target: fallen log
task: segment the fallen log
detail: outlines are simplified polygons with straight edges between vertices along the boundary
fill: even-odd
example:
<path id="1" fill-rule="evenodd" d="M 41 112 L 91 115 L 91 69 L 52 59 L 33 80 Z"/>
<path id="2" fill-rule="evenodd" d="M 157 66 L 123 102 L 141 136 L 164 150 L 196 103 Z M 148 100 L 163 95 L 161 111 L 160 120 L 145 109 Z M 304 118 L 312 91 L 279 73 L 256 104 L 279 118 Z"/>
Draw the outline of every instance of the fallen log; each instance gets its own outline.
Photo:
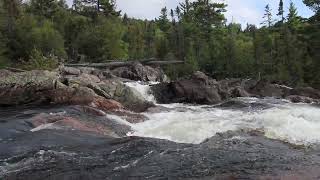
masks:
<path id="1" fill-rule="evenodd" d="M 5 69 L 12 72 L 18 72 L 16 73 L 22 72 L 26 72 L 26 70 L 16 68 L 6 67 Z"/>
<path id="2" fill-rule="evenodd" d="M 141 64 L 148 65 L 152 65 L 150 66 L 155 65 L 163 65 L 178 64 L 182 64 L 185 62 L 183 61 L 151 61 L 147 62 Z"/>
<path id="3" fill-rule="evenodd" d="M 185 61 L 180 61 L 176 60 L 178 61 L 141 61 L 129 61 L 117 62 L 99 63 L 92 63 L 74 64 L 65 64 L 65 66 L 70 67 L 85 67 L 102 68 L 114 68 L 128 66 L 132 65 L 137 62 L 139 62 L 144 65 L 155 66 L 167 65 L 174 64 L 183 64 L 184 62 Z"/>

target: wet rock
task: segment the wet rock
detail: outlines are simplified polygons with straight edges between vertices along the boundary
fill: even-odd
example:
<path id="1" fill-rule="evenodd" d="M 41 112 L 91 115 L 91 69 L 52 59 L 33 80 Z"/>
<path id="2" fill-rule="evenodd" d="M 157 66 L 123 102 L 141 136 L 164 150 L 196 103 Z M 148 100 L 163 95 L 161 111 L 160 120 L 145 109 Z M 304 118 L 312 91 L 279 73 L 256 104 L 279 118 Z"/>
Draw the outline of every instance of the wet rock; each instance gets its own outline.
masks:
<path id="1" fill-rule="evenodd" d="M 243 87 L 239 86 L 238 87 L 232 88 L 230 91 L 231 96 L 232 98 L 241 97 L 249 97 L 251 96 Z"/>
<path id="2" fill-rule="evenodd" d="M 152 86 L 152 90 L 154 95 L 158 102 L 163 103 L 188 103 L 209 104 L 213 104 L 221 102 L 221 97 L 219 94 L 219 88 L 215 85 L 209 84 L 209 78 L 203 74 L 199 72 L 193 75 L 191 79 L 185 79 L 174 82 L 168 83 L 163 83 L 156 85 Z"/>
<path id="3" fill-rule="evenodd" d="M 103 82 L 98 84 L 99 88 L 103 91 L 104 91 L 105 94 L 111 98 L 113 98 L 117 89 L 117 88 L 121 83 L 121 81 L 115 80 L 104 80 Z"/>
<path id="4" fill-rule="evenodd" d="M 303 96 L 291 95 L 289 96 L 287 96 L 286 99 L 294 103 L 310 103 L 317 102 L 317 101 L 311 98 Z"/>
<path id="5" fill-rule="evenodd" d="M 167 104 L 172 103 L 175 97 L 176 97 L 175 92 L 173 86 L 173 82 L 169 83 L 162 83 L 154 85 L 151 86 L 151 91 L 158 103 Z"/>
<path id="6" fill-rule="evenodd" d="M 130 123 L 134 124 L 137 123 L 145 122 L 145 121 L 149 120 L 145 115 L 124 110 L 119 110 L 121 111 L 114 111 L 110 112 L 110 114 L 118 116 Z"/>
<path id="7" fill-rule="evenodd" d="M 168 112 L 172 109 L 162 106 L 158 105 L 154 107 L 150 107 L 147 111 L 149 113 L 159 113 L 164 112 Z"/>
<path id="8" fill-rule="evenodd" d="M 35 128 L 30 131 L 34 132 L 46 129 L 59 129 L 72 130 L 76 130 L 85 132 L 89 132 L 104 135 L 112 135 L 112 130 L 109 128 L 100 124 L 99 124 L 92 122 L 85 122 L 75 118 L 64 115 L 54 114 L 56 115 L 45 114 L 41 114 L 35 117 L 34 117 L 32 121 L 31 122 Z"/>
<path id="9" fill-rule="evenodd" d="M 318 152 L 314 150 L 306 150 L 302 148 L 296 148 L 286 143 L 274 140 L 268 139 L 258 132 L 229 132 L 217 135 L 198 145 L 179 144 L 163 140 L 133 137 L 117 139 L 75 131 L 62 131 L 48 130 L 32 133 L 28 133 L 24 136 L 17 137 L 14 141 L 0 142 L 0 161 L 3 165 L 0 171 L 0 177 L 6 179 L 44 179 L 48 176 L 52 179 L 110 179 L 115 180 L 120 179 L 209 179 L 259 179 L 270 177 L 277 179 L 286 176 L 295 175 L 298 171 L 302 179 L 309 177 L 316 180 L 319 175 L 320 166 Z"/>
<path id="10" fill-rule="evenodd" d="M 86 114 L 92 115 L 95 116 L 106 116 L 106 112 L 103 111 L 99 109 L 93 107 L 87 106 L 76 106 L 74 107 L 80 109 L 78 110 Z"/>
<path id="11" fill-rule="evenodd" d="M 289 94 L 291 95 L 295 95 L 307 97 L 314 99 L 320 99 L 320 91 L 311 87 L 303 87 L 301 88 L 296 88 L 291 90 Z"/>
<path id="12" fill-rule="evenodd" d="M 115 92 L 114 93 L 114 99 L 120 102 L 124 105 L 124 107 L 135 112 L 143 112 L 149 108 L 150 107 L 154 106 L 154 104 L 145 100 L 140 93 L 133 89 L 123 84 L 119 84 L 117 87 Z"/>
<path id="13" fill-rule="evenodd" d="M 250 112 L 252 112 L 256 110 L 261 110 L 268 109 L 274 107 L 271 105 L 266 103 L 254 102 L 246 102 L 239 99 L 232 99 L 234 100 L 229 100 L 218 105 L 216 107 L 228 109 L 238 110 L 242 110 Z"/>
<path id="14" fill-rule="evenodd" d="M 276 84 L 272 84 L 269 82 L 264 80 L 260 80 L 255 86 L 248 90 L 249 92 L 250 93 L 256 95 L 254 96 L 263 97 L 271 97 L 282 98 L 286 96 L 292 89 L 292 88 Z"/>
<path id="15" fill-rule="evenodd" d="M 199 103 L 197 104 L 215 104 L 221 102 L 221 97 L 220 97 L 218 88 L 214 86 L 208 86 L 198 82 L 197 80 L 192 79 L 191 81 L 187 80 L 183 80 L 175 83 L 173 86 L 174 86 L 174 90 L 176 97 L 176 102 Z"/>

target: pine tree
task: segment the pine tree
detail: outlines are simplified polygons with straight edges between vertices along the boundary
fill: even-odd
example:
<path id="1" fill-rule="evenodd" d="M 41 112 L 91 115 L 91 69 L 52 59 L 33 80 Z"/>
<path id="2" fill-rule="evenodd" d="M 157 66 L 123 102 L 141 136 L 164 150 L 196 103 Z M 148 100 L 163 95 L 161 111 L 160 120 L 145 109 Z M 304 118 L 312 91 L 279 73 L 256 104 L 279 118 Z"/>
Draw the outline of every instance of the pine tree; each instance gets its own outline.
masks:
<path id="1" fill-rule="evenodd" d="M 288 25 L 291 30 L 296 30 L 299 26 L 301 22 L 299 17 L 298 16 L 297 9 L 292 1 L 290 3 L 288 16 L 287 17 Z"/>
<path id="2" fill-rule="evenodd" d="M 278 13 L 277 15 L 281 18 L 281 23 L 283 23 L 285 19 L 284 16 L 284 7 L 283 0 L 280 0 L 279 4 Z"/>
<path id="3" fill-rule="evenodd" d="M 314 11 L 314 12 L 319 13 L 320 9 L 320 0 L 303 0 L 304 3 Z"/>
<path id="4" fill-rule="evenodd" d="M 270 28 L 271 27 L 273 23 L 272 14 L 272 9 L 271 9 L 269 4 L 267 4 L 265 8 L 265 13 L 263 17 L 265 19 L 261 24 L 266 26 Z"/>
<path id="5" fill-rule="evenodd" d="M 160 29 L 162 30 L 160 31 L 166 32 L 168 31 L 170 27 L 170 23 L 169 22 L 167 8 L 165 7 L 161 9 L 161 14 L 158 20 L 158 24 Z"/>

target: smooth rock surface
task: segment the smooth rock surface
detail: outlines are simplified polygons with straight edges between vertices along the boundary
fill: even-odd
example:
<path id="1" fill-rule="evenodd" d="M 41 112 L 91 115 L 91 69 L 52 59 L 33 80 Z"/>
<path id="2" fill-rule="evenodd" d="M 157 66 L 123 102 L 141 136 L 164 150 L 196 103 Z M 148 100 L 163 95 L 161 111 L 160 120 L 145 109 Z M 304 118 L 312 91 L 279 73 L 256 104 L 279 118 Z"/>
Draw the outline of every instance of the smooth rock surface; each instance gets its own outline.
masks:
<path id="1" fill-rule="evenodd" d="M 14 141 L 0 142 L 0 155 L 0 177 L 7 179 L 80 179 L 92 180 L 109 179 L 115 180 L 130 179 L 134 180 L 139 179 L 268 179 L 280 179 L 285 176 L 298 179 L 315 179 L 319 178 L 320 160 L 317 150 L 304 150 L 278 141 L 265 138 L 258 132 L 228 132 L 214 137 L 199 145 L 178 144 L 162 140 L 132 137 L 116 139 L 75 131 L 65 131 L 59 132 L 52 130 L 48 130 L 17 137 Z M 28 140 L 28 144 L 23 143 Z"/>

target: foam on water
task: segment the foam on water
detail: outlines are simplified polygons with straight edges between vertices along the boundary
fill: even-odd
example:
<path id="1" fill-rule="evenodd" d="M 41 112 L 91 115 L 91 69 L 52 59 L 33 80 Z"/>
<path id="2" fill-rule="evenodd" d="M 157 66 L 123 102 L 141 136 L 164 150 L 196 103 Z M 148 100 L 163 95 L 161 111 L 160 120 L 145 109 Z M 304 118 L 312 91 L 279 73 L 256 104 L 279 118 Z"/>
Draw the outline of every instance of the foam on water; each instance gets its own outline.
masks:
<path id="1" fill-rule="evenodd" d="M 250 129 L 254 130 L 256 129 L 263 130 L 267 137 L 281 140 L 296 144 L 302 144 L 306 145 L 320 143 L 320 108 L 315 106 L 304 104 L 293 104 L 283 100 L 248 98 L 242 98 L 238 100 L 248 103 L 259 103 L 271 105 L 273 107 L 254 111 L 247 111 L 239 109 L 227 109 L 214 106 L 197 106 L 181 104 L 162 105 L 170 109 L 170 110 L 158 113 L 143 113 L 151 120 L 144 122 L 131 125 L 134 131 L 131 135 L 164 139 L 184 143 L 200 143 L 206 139 L 213 136 L 217 133 L 224 132 L 231 130 Z M 146 97 L 151 99 L 149 92 L 149 86 L 142 85 L 129 86 L 134 87 Z"/>
<path id="2" fill-rule="evenodd" d="M 147 84 L 142 84 L 144 83 L 137 81 L 139 82 L 129 82 L 124 84 L 127 85 L 127 86 L 136 90 L 148 101 L 152 102 L 156 102 L 155 98 L 154 97 L 150 92 L 151 91 L 150 89 L 150 85 L 159 83 L 157 82 L 150 82 Z"/>

